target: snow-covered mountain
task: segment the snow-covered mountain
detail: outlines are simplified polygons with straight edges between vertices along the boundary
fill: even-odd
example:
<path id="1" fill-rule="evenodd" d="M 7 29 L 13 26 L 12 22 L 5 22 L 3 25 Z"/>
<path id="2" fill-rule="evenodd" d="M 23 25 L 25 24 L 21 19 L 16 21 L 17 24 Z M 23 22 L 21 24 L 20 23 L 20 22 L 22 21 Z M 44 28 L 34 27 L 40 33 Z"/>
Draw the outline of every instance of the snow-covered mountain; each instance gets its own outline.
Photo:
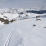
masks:
<path id="1" fill-rule="evenodd" d="M 14 21 L 16 21 L 16 20 L 24 19 L 29 17 L 30 18 L 31 16 L 35 16 L 36 17 L 38 15 L 46 14 L 46 10 L 41 10 L 39 9 L 37 10 L 36 8 L 32 9 L 31 8 L 30 9 L 24 9 L 24 8 L 21 8 L 21 9 L 10 8 L 10 9 L 0 9 L 0 24 L 4 23 L 3 24 L 8 24 Z M 35 16 L 36 15 L 36 16 Z"/>
<path id="2" fill-rule="evenodd" d="M 36 13 L 32 13 L 32 12 L 26 12 L 26 11 L 29 11 L 29 9 L 15 9 L 13 8 L 13 9 L 6 9 L 6 10 L 5 9 L 2 10 L 2 9 L 0 10 L 0 46 L 46 46 L 46 13 L 43 13 L 43 14 L 39 14 L 38 13 L 36 14 Z M 37 10 L 36 11 L 37 11 Z M 39 10 L 38 10 L 39 11 Z M 3 12 L 2 12 L 3 11 Z M 42 12 L 42 11 L 41 11 Z M 12 23 L 11 23 L 12 22 Z"/>

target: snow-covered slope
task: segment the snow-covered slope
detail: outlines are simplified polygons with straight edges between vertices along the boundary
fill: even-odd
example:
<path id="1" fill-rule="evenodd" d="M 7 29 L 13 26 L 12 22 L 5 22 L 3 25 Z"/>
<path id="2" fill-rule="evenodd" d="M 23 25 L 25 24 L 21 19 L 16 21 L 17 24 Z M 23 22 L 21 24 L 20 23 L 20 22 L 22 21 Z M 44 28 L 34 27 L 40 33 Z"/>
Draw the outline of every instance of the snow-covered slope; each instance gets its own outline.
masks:
<path id="1" fill-rule="evenodd" d="M 30 19 L 29 19 L 18 21 L 8 25 L 5 25 L 4 28 L 1 28 L 0 26 L 0 46 L 46 46 L 46 18 L 41 18 L 40 17 L 41 21 L 40 20 L 36 21 L 36 18 L 32 18 Z M 34 25 L 36 26 L 33 26 Z"/>
<path id="2" fill-rule="evenodd" d="M 16 9 L 9 9 L 7 10 L 7 9 L 6 10 L 4 9 L 4 10 L 2 10 L 0 9 L 0 46 L 46 46 L 46 13 L 43 14 L 36 14 L 36 13 L 27 13 L 26 10 L 30 10 L 30 9 L 18 9 L 17 11 Z M 13 23 L 6 24 L 4 25 L 4 23 L 6 21 L 7 18 L 8 22 L 10 22 L 10 21 L 12 22 L 13 20 L 12 19 L 16 19 L 16 21 L 14 21 Z M 23 14 L 20 14 L 22 12 Z M 11 21 L 12 20 L 12 21 Z"/>

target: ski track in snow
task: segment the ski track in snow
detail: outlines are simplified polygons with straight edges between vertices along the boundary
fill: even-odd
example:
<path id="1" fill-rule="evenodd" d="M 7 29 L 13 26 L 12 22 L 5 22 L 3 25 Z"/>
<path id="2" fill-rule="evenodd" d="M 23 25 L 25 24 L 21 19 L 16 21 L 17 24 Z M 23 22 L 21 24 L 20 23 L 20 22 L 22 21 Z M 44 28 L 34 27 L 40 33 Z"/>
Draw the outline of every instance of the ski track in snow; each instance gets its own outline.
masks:
<path id="1" fill-rule="evenodd" d="M 14 30 L 16 30 L 15 27 L 13 27 L 11 28 L 11 31 L 6 39 L 6 40 L 3 46 L 11 46 L 10 42 L 11 43 L 11 40 L 13 40 L 13 43 L 15 41 L 15 43 L 16 45 L 13 46 L 18 46 L 20 44 L 20 46 L 23 46 L 23 43 L 22 43 L 22 37 L 18 35 L 19 33 Z M 10 25 L 14 26 L 11 23 Z M 17 35 L 16 36 L 14 36 L 17 33 Z M 13 40 L 14 38 L 15 37 L 15 40 Z M 19 41 L 16 43 L 16 41 Z M 13 32 L 16 32 L 16 33 Z M 11 26 L 10 26 L 11 27 Z M 13 35 L 14 34 L 14 35 Z M 13 36 L 12 35 L 13 35 Z M 13 38 L 12 37 L 13 37 Z M 9 44 L 10 44 L 10 45 Z M 21 45 L 22 44 L 22 45 Z"/>
<path id="2" fill-rule="evenodd" d="M 3 46 L 9 46 L 10 41 L 13 31 L 12 33 L 13 29 L 8 36 Z"/>

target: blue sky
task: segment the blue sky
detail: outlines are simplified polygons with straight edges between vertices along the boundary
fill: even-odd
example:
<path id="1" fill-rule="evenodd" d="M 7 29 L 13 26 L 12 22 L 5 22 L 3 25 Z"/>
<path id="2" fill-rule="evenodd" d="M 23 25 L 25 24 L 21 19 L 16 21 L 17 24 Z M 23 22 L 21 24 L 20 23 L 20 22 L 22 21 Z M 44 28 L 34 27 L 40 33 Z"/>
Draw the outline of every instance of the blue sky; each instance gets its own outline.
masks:
<path id="1" fill-rule="evenodd" d="M 46 0 L 0 0 L 0 8 L 32 8 L 36 7 L 39 8 L 37 7 L 42 8 L 46 7 Z"/>

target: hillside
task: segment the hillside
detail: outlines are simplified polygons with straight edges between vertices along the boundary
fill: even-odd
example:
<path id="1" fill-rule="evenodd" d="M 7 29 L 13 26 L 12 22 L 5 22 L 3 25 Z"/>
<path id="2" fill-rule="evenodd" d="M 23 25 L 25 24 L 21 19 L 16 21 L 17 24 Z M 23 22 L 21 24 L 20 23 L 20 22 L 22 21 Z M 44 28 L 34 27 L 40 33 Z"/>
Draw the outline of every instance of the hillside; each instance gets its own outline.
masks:
<path id="1" fill-rule="evenodd" d="M 43 14 L 36 14 L 36 13 L 28 13 L 24 11 L 24 13 L 22 14 L 15 13 L 14 15 L 13 13 L 5 13 L 6 14 L 0 15 L 1 18 L 4 18 L 5 20 L 8 19 L 9 21 L 13 19 L 16 19 L 16 21 L 14 21 L 11 23 L 10 21 L 9 24 L 4 24 L 4 21 L 2 22 L 0 21 L 0 46 L 46 46 L 46 13 Z M 7 18 L 4 18 L 5 15 Z M 1 20 L 1 19 L 0 20 Z"/>

